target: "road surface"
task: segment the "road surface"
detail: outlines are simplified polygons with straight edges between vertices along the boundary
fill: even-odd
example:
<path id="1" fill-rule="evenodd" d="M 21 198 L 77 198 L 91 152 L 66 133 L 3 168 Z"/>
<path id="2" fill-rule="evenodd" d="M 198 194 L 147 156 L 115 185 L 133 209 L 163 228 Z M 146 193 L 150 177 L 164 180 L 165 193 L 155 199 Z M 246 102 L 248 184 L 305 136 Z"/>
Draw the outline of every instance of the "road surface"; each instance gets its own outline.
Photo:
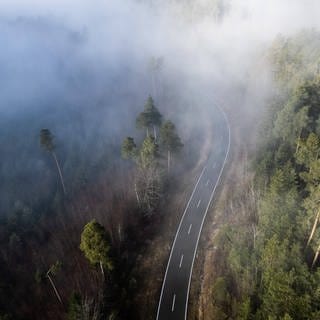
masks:
<path id="1" fill-rule="evenodd" d="M 230 129 L 227 117 L 221 109 L 217 107 L 218 111 L 215 116 L 215 123 L 217 123 L 214 129 L 214 144 L 210 155 L 198 178 L 183 215 L 180 223 L 172 246 L 162 287 L 157 314 L 157 320 L 182 320 L 187 318 L 188 299 L 193 265 L 202 227 L 208 210 L 216 189 L 218 185 L 227 159 L 230 147 Z"/>

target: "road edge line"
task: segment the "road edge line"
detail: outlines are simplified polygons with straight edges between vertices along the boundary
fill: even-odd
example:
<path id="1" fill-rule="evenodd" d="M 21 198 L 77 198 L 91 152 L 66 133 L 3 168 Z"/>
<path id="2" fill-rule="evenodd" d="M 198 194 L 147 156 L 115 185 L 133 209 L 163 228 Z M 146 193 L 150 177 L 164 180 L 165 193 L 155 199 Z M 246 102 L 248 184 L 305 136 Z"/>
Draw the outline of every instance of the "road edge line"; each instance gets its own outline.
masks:
<path id="1" fill-rule="evenodd" d="M 158 320 L 163 293 L 166 279 L 172 255 L 173 249 L 175 245 L 182 223 L 182 222 L 189 207 L 191 200 L 200 181 L 202 176 L 203 176 L 204 172 L 207 167 L 208 166 L 204 166 L 200 175 L 197 181 L 190 197 L 188 201 L 187 205 L 181 218 L 180 221 L 178 228 L 175 234 L 175 236 L 170 252 L 169 258 L 167 264 L 166 271 L 163 279 L 160 297 L 158 305 L 156 320 Z"/>
<path id="2" fill-rule="evenodd" d="M 215 104 L 216 106 L 220 111 L 223 115 L 226 121 L 228 127 L 228 131 L 229 135 L 227 152 L 221 169 L 216 183 L 211 194 L 210 199 L 208 204 L 203 218 L 202 221 L 197 239 L 196 245 L 194 253 L 192 262 L 191 267 L 188 284 L 187 295 L 185 309 L 185 320 L 187 320 L 187 314 L 188 308 L 189 296 L 191 281 L 193 270 L 194 263 L 197 250 L 200 237 L 205 219 L 213 198 L 215 191 L 220 182 L 221 177 L 227 161 L 230 149 L 231 141 L 231 133 L 230 124 L 227 116 L 223 109 L 217 104 Z"/>

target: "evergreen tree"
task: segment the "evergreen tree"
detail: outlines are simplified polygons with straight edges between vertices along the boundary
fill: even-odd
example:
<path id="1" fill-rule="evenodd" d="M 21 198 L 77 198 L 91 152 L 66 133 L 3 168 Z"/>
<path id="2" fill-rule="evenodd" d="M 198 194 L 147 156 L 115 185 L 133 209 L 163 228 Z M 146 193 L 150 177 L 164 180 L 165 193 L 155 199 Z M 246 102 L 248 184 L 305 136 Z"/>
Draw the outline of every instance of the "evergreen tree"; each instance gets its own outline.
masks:
<path id="1" fill-rule="evenodd" d="M 170 170 L 171 154 L 173 153 L 177 153 L 183 146 L 183 145 L 176 131 L 175 126 L 169 119 L 162 124 L 160 131 L 160 141 L 162 146 L 163 146 L 167 153 L 167 165 L 168 171 Z"/>
<path id="2" fill-rule="evenodd" d="M 75 293 L 74 292 L 71 296 L 68 307 L 67 319 L 70 320 L 77 320 L 81 319 L 81 314 L 82 304 L 81 297 L 79 294 Z"/>
<path id="3" fill-rule="evenodd" d="M 141 147 L 140 154 L 140 161 L 142 168 L 148 168 L 152 166 L 156 166 L 157 164 L 157 159 L 159 156 L 159 149 L 158 145 L 155 141 L 154 137 L 150 135 L 145 138 Z"/>
<path id="4" fill-rule="evenodd" d="M 137 147 L 132 137 L 126 137 L 123 142 L 122 144 L 121 153 L 123 158 L 126 159 L 135 159 L 137 156 Z"/>
<path id="5" fill-rule="evenodd" d="M 84 226 L 83 233 L 82 231 L 81 238 L 80 249 L 84 254 L 91 264 L 96 265 L 100 265 L 101 272 L 104 278 L 104 271 L 105 269 L 109 271 L 113 269 L 113 264 L 111 259 L 109 255 L 110 247 L 107 237 L 107 234 L 105 228 L 95 220 L 92 220 Z"/>
<path id="6" fill-rule="evenodd" d="M 153 127 L 154 135 L 155 139 L 157 139 L 157 135 L 156 128 L 160 126 L 162 121 L 162 116 L 158 109 L 155 107 L 154 102 L 151 96 L 149 96 L 146 102 L 144 109 L 144 111 L 139 114 L 136 120 L 136 124 L 138 128 L 142 128 L 146 129 L 147 135 L 148 137 L 149 135 L 149 129 Z"/>
<path id="7" fill-rule="evenodd" d="M 298 163 L 303 165 L 308 169 L 309 173 L 312 173 L 312 168 L 315 162 L 319 159 L 320 153 L 320 140 L 318 136 L 314 133 L 311 133 L 305 141 L 300 139 L 299 143 L 299 147 L 295 155 L 296 159 Z M 313 177 L 309 177 L 310 180 Z"/>

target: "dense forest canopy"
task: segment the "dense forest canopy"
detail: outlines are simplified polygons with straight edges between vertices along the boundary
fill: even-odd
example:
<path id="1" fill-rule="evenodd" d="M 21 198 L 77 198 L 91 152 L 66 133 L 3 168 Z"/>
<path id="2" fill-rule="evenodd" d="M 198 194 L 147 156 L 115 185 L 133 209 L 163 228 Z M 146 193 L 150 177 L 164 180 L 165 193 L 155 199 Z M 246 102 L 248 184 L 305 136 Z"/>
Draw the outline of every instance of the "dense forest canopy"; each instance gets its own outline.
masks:
<path id="1" fill-rule="evenodd" d="M 260 132 L 252 168 L 255 178 L 248 182 L 247 190 L 239 191 L 235 202 L 239 196 L 248 207 L 238 215 L 235 225 L 226 227 L 219 240 L 223 258 L 221 262 L 226 268 L 213 285 L 214 292 L 224 291 L 222 297 L 214 302 L 214 313 L 221 318 L 244 319 L 315 319 L 319 318 L 319 214 L 318 202 L 319 196 L 319 144 L 320 94 L 318 64 L 320 53 L 320 47 L 315 45 L 319 40 L 320 34 L 314 30 L 301 32 L 293 37 L 278 37 L 270 48 L 267 56 L 270 60 L 277 88 L 268 106 L 267 115 L 261 119 Z"/>

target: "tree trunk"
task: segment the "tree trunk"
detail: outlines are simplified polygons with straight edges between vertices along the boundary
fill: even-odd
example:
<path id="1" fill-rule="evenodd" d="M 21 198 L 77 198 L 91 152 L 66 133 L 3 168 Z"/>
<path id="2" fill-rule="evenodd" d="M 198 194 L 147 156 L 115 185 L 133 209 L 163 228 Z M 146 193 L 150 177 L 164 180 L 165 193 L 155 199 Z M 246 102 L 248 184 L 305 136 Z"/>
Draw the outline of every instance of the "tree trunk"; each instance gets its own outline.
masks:
<path id="1" fill-rule="evenodd" d="M 256 238 L 257 234 L 256 231 L 256 227 L 253 223 L 252 225 L 253 235 L 253 249 L 257 248 L 256 247 Z"/>
<path id="2" fill-rule="evenodd" d="M 155 140 L 157 140 L 157 133 L 155 125 L 153 126 L 154 136 Z"/>
<path id="3" fill-rule="evenodd" d="M 57 298 L 59 302 L 63 305 L 63 303 L 60 295 L 50 275 L 48 271 L 47 273 L 47 277 L 49 280 Z"/>
<path id="4" fill-rule="evenodd" d="M 138 184 L 134 183 L 134 188 L 136 196 L 137 201 L 139 206 L 140 206 L 140 198 L 138 192 L 137 185 Z"/>
<path id="5" fill-rule="evenodd" d="M 171 153 L 169 149 L 168 152 L 166 153 L 168 153 L 167 157 L 168 163 L 167 162 L 168 170 L 168 174 L 170 170 L 171 155 Z"/>
<path id="6" fill-rule="evenodd" d="M 104 269 L 102 263 L 102 261 L 99 262 L 101 263 L 99 263 L 102 275 L 103 279 L 105 279 Z"/>
<path id="7" fill-rule="evenodd" d="M 152 81 L 153 93 L 155 99 L 157 99 L 157 95 L 156 80 L 155 72 L 154 70 L 150 71 L 152 72 L 152 76 L 150 77 L 152 77 Z"/>
<path id="8" fill-rule="evenodd" d="M 56 155 L 54 151 L 52 151 L 52 154 L 56 164 L 60 178 L 61 183 L 62 185 L 64 194 L 66 194 L 66 190 L 63 177 L 61 169 Z"/>
<path id="9" fill-rule="evenodd" d="M 122 234 L 121 229 L 121 225 L 119 222 L 118 227 L 118 229 L 119 241 L 122 242 Z"/>
<path id="10" fill-rule="evenodd" d="M 146 131 L 147 137 L 149 137 L 149 128 L 147 126 Z"/>
<path id="11" fill-rule="evenodd" d="M 316 251 L 312 264 L 312 268 L 313 268 L 319 256 L 320 250 L 320 245 L 319 245 Z"/>
<path id="12" fill-rule="evenodd" d="M 298 151 L 300 146 L 300 142 L 302 130 L 301 128 L 297 141 L 296 150 L 295 149 L 295 153 L 296 155 Z"/>
<path id="13" fill-rule="evenodd" d="M 317 213 L 313 226 L 312 230 L 309 237 L 307 244 L 307 246 L 309 245 L 314 235 L 316 228 L 318 224 L 320 213 L 320 209 Z"/>

